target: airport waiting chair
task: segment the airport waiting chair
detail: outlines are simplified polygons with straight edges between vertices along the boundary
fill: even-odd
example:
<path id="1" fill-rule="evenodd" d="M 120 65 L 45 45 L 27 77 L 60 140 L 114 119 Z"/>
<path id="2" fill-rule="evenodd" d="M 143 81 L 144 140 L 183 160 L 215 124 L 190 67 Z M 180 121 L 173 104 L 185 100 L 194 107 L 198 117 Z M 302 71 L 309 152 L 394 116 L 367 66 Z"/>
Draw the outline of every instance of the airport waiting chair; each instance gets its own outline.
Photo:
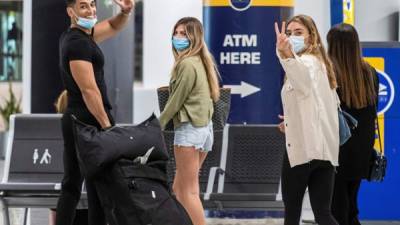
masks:
<path id="1" fill-rule="evenodd" d="M 220 97 L 219 102 L 214 104 L 214 112 L 212 120 L 213 122 L 214 138 L 214 142 L 212 151 L 208 154 L 206 159 L 204 162 L 201 170 L 199 179 L 200 183 L 200 191 L 205 192 L 208 180 L 208 176 L 210 168 L 218 166 L 220 161 L 222 143 L 222 139 L 224 126 L 228 116 L 230 107 L 231 91 L 229 88 L 220 88 Z M 172 121 L 170 121 L 166 127 L 164 131 L 164 135 L 167 148 L 171 157 L 168 163 L 168 167 L 167 167 L 169 182 L 172 183 L 174 177 L 175 171 L 175 165 L 173 145 L 174 135 L 174 131 Z M 161 87 L 157 89 L 159 106 L 161 113 L 164 109 L 166 104 L 169 97 L 169 92 L 168 87 Z"/>
<path id="2" fill-rule="evenodd" d="M 0 185 L 0 200 L 3 206 L 3 211 L 4 225 L 10 225 L 9 214 L 9 208 L 25 208 L 24 225 L 26 222 L 28 208 L 55 208 L 61 187 L 60 183 L 63 176 L 63 139 L 61 131 L 61 114 L 17 114 L 10 117 L 10 133 L 7 148 L 3 179 Z M 87 208 L 86 193 L 83 192 L 78 208 Z"/>
<path id="3" fill-rule="evenodd" d="M 212 150 L 207 156 L 200 171 L 199 177 L 200 189 L 203 194 L 206 190 L 208 182 L 208 178 L 209 174 L 211 168 L 219 166 L 222 146 L 222 137 L 223 131 L 214 131 L 214 142 Z M 168 161 L 167 168 L 168 182 L 172 185 L 175 173 L 176 165 L 175 167 L 175 162 L 173 146 L 174 132 L 172 131 L 164 131 L 164 136 L 167 148 L 170 156 L 170 160 Z"/>
<path id="4" fill-rule="evenodd" d="M 200 172 L 199 176 L 201 195 L 204 207 L 208 209 L 267 210 L 274 210 L 283 211 L 283 201 L 277 200 L 283 155 L 285 148 L 285 141 L 284 136 L 278 129 L 276 125 L 228 125 L 224 126 L 218 122 L 219 117 L 228 116 L 222 112 L 229 112 L 230 100 L 230 90 L 222 87 L 221 92 L 221 99 L 223 104 L 215 105 L 214 107 L 218 114 L 217 119 L 213 117 L 214 127 L 214 142 L 213 149 L 207 157 Z M 171 183 L 173 179 L 175 170 L 173 146 L 174 133 L 171 121 L 166 127 L 164 133 L 165 141 L 171 157 L 168 166 L 168 176 Z M 162 112 L 168 99 L 169 93 L 167 87 L 162 87 L 157 89 L 160 111 Z"/>
<path id="5" fill-rule="evenodd" d="M 200 172 L 199 179 L 200 183 L 201 197 L 205 208 L 220 210 L 224 209 L 235 210 L 256 210 L 283 211 L 283 201 L 277 200 L 283 155 L 285 148 L 285 141 L 284 136 L 275 125 L 231 125 L 227 124 L 223 131 L 214 131 L 214 142 L 213 149 L 207 157 Z M 169 181 L 172 182 L 175 170 L 175 165 L 173 147 L 173 131 L 164 131 L 165 140 L 171 157 L 168 166 L 168 173 Z"/>
<path id="6" fill-rule="evenodd" d="M 276 125 L 231 125 L 227 124 L 224 129 L 222 146 L 219 166 L 210 168 L 209 177 L 203 199 L 205 204 L 205 208 L 214 209 L 256 210 L 262 210 L 283 211 L 283 203 L 277 197 L 279 186 L 283 156 L 285 149 L 285 140 L 284 136 L 278 129 Z M 217 180 L 217 187 L 214 186 Z"/>

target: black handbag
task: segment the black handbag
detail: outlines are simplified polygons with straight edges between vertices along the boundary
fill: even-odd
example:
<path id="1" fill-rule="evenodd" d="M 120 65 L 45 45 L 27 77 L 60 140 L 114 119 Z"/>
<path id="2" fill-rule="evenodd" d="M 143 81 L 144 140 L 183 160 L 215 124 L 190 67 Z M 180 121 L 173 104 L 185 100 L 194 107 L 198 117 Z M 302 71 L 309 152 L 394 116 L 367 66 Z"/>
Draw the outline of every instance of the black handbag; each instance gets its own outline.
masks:
<path id="1" fill-rule="evenodd" d="M 374 149 L 371 157 L 370 168 L 369 172 L 368 181 L 373 182 L 381 182 L 383 181 L 386 174 L 387 160 L 386 156 L 384 154 L 384 150 L 382 147 L 379 124 L 378 120 L 377 118 L 376 123 L 378 131 L 378 138 L 380 151 Z"/>

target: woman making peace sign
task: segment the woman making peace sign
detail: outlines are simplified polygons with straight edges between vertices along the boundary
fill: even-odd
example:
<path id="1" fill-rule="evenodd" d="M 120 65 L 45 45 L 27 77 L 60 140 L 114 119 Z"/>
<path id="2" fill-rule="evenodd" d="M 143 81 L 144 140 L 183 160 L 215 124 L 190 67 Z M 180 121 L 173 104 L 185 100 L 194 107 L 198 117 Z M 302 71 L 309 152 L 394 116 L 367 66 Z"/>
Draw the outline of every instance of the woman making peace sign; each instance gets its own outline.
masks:
<path id="1" fill-rule="evenodd" d="M 286 136 L 286 151 L 282 171 L 282 194 L 285 207 L 285 225 L 298 225 L 300 220 L 303 197 L 307 186 L 309 190 L 310 199 L 316 222 L 321 225 L 338 225 L 331 213 L 331 201 L 333 189 L 335 166 L 338 166 L 339 135 L 336 87 L 336 81 L 331 62 L 327 56 L 314 21 L 309 16 L 299 15 L 292 18 L 286 27 L 284 21 L 280 32 L 277 22 L 275 24 L 277 55 L 286 74 L 285 81 L 281 92 L 284 114 L 284 122 L 280 125 Z"/>

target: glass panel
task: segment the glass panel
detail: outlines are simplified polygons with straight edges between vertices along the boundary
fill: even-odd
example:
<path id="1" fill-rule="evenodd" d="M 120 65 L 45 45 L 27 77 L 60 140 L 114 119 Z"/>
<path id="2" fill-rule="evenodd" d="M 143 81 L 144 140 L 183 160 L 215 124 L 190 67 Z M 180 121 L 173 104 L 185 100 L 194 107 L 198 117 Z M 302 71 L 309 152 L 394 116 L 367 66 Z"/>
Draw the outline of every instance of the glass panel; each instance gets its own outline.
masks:
<path id="1" fill-rule="evenodd" d="M 22 16 L 22 1 L 0 1 L 0 81 L 7 81 L 11 80 L 16 81 L 22 81 L 22 23 L 23 25 Z"/>

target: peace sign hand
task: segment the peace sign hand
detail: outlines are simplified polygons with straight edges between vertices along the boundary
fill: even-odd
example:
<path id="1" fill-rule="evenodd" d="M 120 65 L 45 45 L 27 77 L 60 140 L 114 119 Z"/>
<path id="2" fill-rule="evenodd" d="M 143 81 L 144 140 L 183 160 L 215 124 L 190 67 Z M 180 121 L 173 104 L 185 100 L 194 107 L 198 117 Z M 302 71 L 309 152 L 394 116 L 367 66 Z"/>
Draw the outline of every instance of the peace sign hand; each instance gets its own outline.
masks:
<path id="1" fill-rule="evenodd" d="M 121 11 L 124 13 L 130 13 L 134 7 L 135 5 L 135 4 L 134 0 L 114 0 L 115 3 L 121 7 Z"/>
<path id="2" fill-rule="evenodd" d="M 287 36 L 285 32 L 286 30 L 286 23 L 284 22 L 282 22 L 282 27 L 280 32 L 279 29 L 278 24 L 279 23 L 275 22 L 275 26 L 276 38 L 277 41 L 276 44 L 278 51 L 282 53 L 286 53 L 290 52 L 291 49 L 291 45 Z"/>

